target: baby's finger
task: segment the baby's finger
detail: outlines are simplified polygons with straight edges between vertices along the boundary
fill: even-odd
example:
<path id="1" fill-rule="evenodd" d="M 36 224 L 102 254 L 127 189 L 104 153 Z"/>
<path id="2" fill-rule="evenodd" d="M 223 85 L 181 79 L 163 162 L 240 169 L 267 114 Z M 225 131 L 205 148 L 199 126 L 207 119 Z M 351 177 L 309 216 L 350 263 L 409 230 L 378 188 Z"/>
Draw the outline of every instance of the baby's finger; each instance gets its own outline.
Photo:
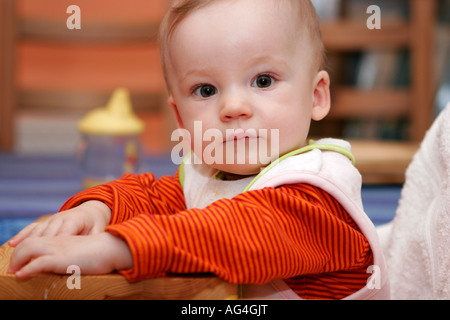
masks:
<path id="1" fill-rule="evenodd" d="M 27 238 L 36 237 L 41 237 L 44 231 L 48 226 L 49 222 L 47 221 L 43 221 L 45 222 L 37 222 L 33 229 L 31 231 L 27 236 Z"/>
<path id="2" fill-rule="evenodd" d="M 47 247 L 43 245 L 40 245 L 40 241 L 26 239 L 16 247 L 11 256 L 10 260 L 10 264 L 8 270 L 9 273 L 14 273 L 21 269 L 25 265 L 31 261 L 31 260 L 46 254 Z"/>
<path id="3" fill-rule="evenodd" d="M 63 223 L 64 222 L 60 220 L 62 219 L 55 219 L 51 221 L 48 221 L 48 223 L 42 225 L 42 229 L 39 233 L 33 234 L 32 232 L 32 236 L 38 236 L 42 237 L 47 236 L 54 236 L 58 235 L 60 230 Z"/>
<path id="4" fill-rule="evenodd" d="M 57 268 L 54 262 L 54 259 L 50 256 L 40 256 L 33 260 L 28 263 L 19 270 L 15 272 L 16 278 L 23 279 L 31 276 L 37 274 L 44 272 L 57 272 Z"/>
<path id="5" fill-rule="evenodd" d="M 24 228 L 20 231 L 8 241 L 8 243 L 11 247 L 15 247 L 31 234 L 31 233 L 38 223 L 32 223 Z"/>

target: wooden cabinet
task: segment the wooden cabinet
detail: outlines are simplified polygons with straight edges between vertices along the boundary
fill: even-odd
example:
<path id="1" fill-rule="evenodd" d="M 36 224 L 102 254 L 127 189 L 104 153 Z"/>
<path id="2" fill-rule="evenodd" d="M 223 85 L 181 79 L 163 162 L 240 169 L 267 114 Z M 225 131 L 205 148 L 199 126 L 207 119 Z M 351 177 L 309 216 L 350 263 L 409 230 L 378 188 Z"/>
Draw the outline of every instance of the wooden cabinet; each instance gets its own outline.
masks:
<path id="1" fill-rule="evenodd" d="M 364 183 L 402 183 L 404 179 L 404 172 L 426 131 L 431 125 L 433 118 L 433 97 L 434 83 L 432 62 L 434 43 L 435 14 L 437 7 L 437 0 L 401 0 L 407 2 L 409 19 L 384 19 L 385 15 L 381 12 L 381 29 L 369 29 L 366 25 L 366 20 L 356 20 L 342 18 L 323 22 L 321 28 L 326 49 L 331 54 L 345 55 L 356 51 L 385 50 L 401 49 L 408 52 L 410 59 L 410 73 L 409 86 L 400 88 L 388 86 L 371 89 L 365 89 L 347 85 L 332 80 L 332 110 L 324 123 L 318 123 L 315 127 L 326 126 L 325 132 L 335 135 L 343 134 L 338 124 L 349 119 L 375 120 L 380 119 L 406 119 L 408 127 L 405 140 L 399 141 L 384 141 L 380 139 L 360 140 L 353 141 L 353 150 L 357 159 L 357 165 L 362 172 Z M 361 12 L 361 16 L 368 18 L 365 12 Z M 335 132 L 329 132 L 331 128 L 335 128 Z M 316 131 L 320 136 L 324 131 Z"/>

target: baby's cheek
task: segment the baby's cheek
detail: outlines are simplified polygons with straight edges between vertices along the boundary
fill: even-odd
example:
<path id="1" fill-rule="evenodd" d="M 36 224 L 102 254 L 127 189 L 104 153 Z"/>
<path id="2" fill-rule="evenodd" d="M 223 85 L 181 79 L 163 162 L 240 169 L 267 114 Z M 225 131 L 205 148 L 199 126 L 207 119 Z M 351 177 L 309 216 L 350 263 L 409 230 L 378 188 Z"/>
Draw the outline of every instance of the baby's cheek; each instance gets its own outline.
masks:
<path id="1" fill-rule="evenodd" d="M 293 127 L 295 128 L 284 129 L 280 130 L 280 135 L 278 141 L 279 150 L 279 154 L 282 155 L 295 150 L 304 146 L 307 144 L 307 139 L 309 127 L 305 130 L 299 127 Z"/>

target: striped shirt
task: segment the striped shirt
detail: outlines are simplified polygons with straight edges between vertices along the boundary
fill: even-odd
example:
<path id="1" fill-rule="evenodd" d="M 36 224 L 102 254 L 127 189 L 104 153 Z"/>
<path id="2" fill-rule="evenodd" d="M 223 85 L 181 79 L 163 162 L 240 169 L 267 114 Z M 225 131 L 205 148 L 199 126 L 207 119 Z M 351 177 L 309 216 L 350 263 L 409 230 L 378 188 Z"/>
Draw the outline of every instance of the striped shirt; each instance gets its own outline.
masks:
<path id="1" fill-rule="evenodd" d="M 186 209 L 182 187 L 179 182 L 177 173 L 173 176 L 166 176 L 156 179 L 152 173 L 137 175 L 128 174 L 115 181 L 83 191 L 69 199 L 60 210 L 66 210 L 88 200 L 101 200 L 112 209 L 111 221 L 105 230 L 127 242 L 133 257 L 133 268 L 118 271 L 131 281 L 174 274 L 211 273 L 231 283 L 246 284 L 263 284 L 273 279 L 283 279 L 301 297 L 307 299 L 339 299 L 357 291 L 365 285 L 369 276 L 366 272 L 373 259 L 371 250 L 367 240 L 350 216 L 334 198 L 319 188 L 305 184 L 293 184 L 244 192 L 231 199 L 221 199 L 202 209 Z"/>

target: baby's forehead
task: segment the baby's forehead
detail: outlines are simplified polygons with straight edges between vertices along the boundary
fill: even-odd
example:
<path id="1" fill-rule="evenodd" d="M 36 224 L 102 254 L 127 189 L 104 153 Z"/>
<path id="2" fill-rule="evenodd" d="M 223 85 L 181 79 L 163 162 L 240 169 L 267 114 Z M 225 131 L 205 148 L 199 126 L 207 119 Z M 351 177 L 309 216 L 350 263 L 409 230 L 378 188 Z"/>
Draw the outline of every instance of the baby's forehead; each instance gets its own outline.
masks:
<path id="1" fill-rule="evenodd" d="M 269 27 L 271 33 L 281 32 L 294 38 L 304 34 L 304 32 L 313 29 L 308 25 L 312 19 L 304 19 L 305 11 L 297 4 L 304 1 L 292 0 L 236 0 L 232 1 L 216 0 L 209 0 L 207 4 L 198 8 L 192 8 L 188 11 L 174 24 L 170 30 L 169 38 L 186 24 L 186 20 L 189 20 L 188 26 L 201 24 L 202 28 L 193 29 L 197 32 L 210 32 L 213 30 L 222 29 L 226 30 L 227 28 L 236 30 L 236 26 L 239 26 L 241 32 L 248 32 L 257 31 L 253 28 L 265 28 Z M 215 40 L 213 35 L 211 33 L 211 40 Z M 298 3 L 294 6 L 292 3 Z"/>
<path id="2" fill-rule="evenodd" d="M 181 42 L 186 50 L 195 50 L 195 46 L 201 46 L 206 50 L 206 46 L 216 46 L 221 44 L 225 49 L 238 49 L 257 45 L 262 48 L 271 48 L 278 45 L 281 49 L 306 42 L 310 38 L 305 36 L 305 28 L 300 26 L 295 14 L 285 6 L 275 5 L 273 0 L 264 0 L 264 4 L 255 5 L 254 3 L 262 0 L 240 0 L 232 1 L 233 5 L 229 5 L 229 1 L 220 1 L 192 12 L 183 19 L 173 33 L 171 43 L 178 46 Z M 285 3 L 289 0 L 277 0 Z"/>
<path id="3" fill-rule="evenodd" d="M 299 43 L 309 45 L 317 59 L 317 65 L 322 65 L 324 52 L 316 12 L 310 1 L 305 0 L 197 0 L 182 0 L 178 2 L 185 4 L 184 10 L 180 7 L 169 12 L 161 29 L 160 48 L 163 55 L 163 69 L 167 68 L 165 63 L 169 63 L 171 47 L 174 43 L 173 39 L 174 33 L 180 34 L 180 27 L 185 24 L 186 20 L 194 20 L 195 16 L 200 14 L 203 18 L 203 28 L 197 28 L 195 32 L 209 33 L 211 40 L 221 41 L 212 31 L 219 24 L 223 25 L 223 29 L 230 27 L 234 33 L 252 33 L 255 24 L 247 26 L 238 20 L 253 19 L 252 15 L 259 16 L 259 24 L 271 27 L 267 31 L 273 34 L 281 33 L 281 38 L 289 38 L 292 43 Z M 243 28 L 238 29 L 232 24 L 237 24 Z M 190 33 L 182 32 L 186 37 Z M 235 10 L 229 10 L 232 6 Z M 222 19 L 215 18 L 222 17 Z"/>
<path id="4" fill-rule="evenodd" d="M 246 9 L 246 13 L 269 15 L 281 14 L 281 20 L 294 22 L 301 25 L 308 22 L 305 18 L 305 16 L 315 14 L 314 6 L 310 5 L 309 0 L 183 0 L 174 3 L 178 4 L 182 3 L 184 5 L 178 6 L 174 6 L 168 13 L 172 18 L 173 25 L 168 24 L 169 32 L 174 29 L 177 25 L 187 17 L 199 11 L 215 11 L 224 12 L 224 16 L 228 14 L 227 8 L 232 7 Z M 259 10 L 264 7 L 267 10 Z M 210 23 L 214 23 L 213 19 Z"/>

